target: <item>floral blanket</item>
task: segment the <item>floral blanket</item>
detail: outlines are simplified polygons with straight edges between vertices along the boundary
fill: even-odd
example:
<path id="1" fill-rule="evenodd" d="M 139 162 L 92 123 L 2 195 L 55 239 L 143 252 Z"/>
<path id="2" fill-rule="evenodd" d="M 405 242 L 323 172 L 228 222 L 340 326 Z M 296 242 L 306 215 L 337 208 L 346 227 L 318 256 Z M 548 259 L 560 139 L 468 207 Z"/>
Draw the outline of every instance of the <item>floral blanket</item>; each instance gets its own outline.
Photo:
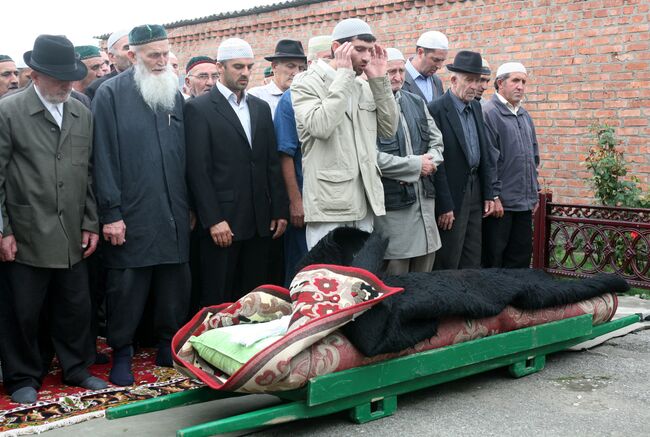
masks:
<path id="1" fill-rule="evenodd" d="M 617 299 L 615 293 L 607 293 L 578 303 L 536 310 L 520 310 L 510 306 L 496 316 L 473 320 L 450 318 L 441 320 L 436 335 L 398 353 L 365 357 L 338 329 L 389 296 L 404 290 L 386 285 L 374 275 L 362 269 L 329 265 L 313 265 L 303 269 L 294 279 L 289 290 L 275 286 L 260 286 L 236 302 L 203 309 L 177 333 L 172 342 L 175 363 L 180 371 L 192 377 L 198 378 L 213 389 L 250 393 L 264 393 L 297 389 L 305 385 L 311 378 L 396 357 L 522 328 L 586 314 L 593 314 L 594 325 L 610 321 L 616 311 Z M 291 321 L 286 335 L 258 353 L 236 372 L 229 376 L 202 360 L 194 350 L 188 340 L 193 335 L 198 336 L 207 330 L 242 323 L 259 323 L 273 320 L 291 314 Z"/>

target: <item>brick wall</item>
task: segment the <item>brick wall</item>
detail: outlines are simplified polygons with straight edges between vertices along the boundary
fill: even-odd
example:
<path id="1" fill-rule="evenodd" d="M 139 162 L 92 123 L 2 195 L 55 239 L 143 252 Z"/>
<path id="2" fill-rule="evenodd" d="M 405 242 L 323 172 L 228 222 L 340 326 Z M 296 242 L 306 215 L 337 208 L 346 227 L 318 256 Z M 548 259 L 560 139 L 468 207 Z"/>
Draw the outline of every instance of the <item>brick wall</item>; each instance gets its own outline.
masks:
<path id="1" fill-rule="evenodd" d="M 284 8 L 259 8 L 235 17 L 222 14 L 211 21 L 181 22 L 168 26 L 173 49 L 183 65 L 192 55 L 205 54 L 214 56 L 221 39 L 234 36 L 248 40 L 255 52 L 258 67 L 252 85 L 261 83 L 262 69 L 269 64 L 262 57 L 272 53 L 277 40 L 284 37 L 302 40 L 305 47 L 310 36 L 329 33 L 340 19 L 357 16 L 369 22 L 382 44 L 399 48 L 408 56 L 412 55 L 417 37 L 425 30 L 441 30 L 450 40 L 449 60 L 461 49 L 479 50 L 495 69 L 505 61 L 520 61 L 530 70 L 526 105 L 537 126 L 542 161 L 540 173 L 543 185 L 553 190 L 555 199 L 560 201 L 593 202 L 588 173 L 582 163 L 589 147 L 594 141 L 589 132 L 589 126 L 596 122 L 606 122 L 615 126 L 632 173 L 638 177 L 646 190 L 650 187 L 650 43 L 649 1 L 645 0 L 492 0 L 338 1 L 316 2 L 302 1 L 291 2 Z M 439 74 L 447 87 L 448 71 Z"/>

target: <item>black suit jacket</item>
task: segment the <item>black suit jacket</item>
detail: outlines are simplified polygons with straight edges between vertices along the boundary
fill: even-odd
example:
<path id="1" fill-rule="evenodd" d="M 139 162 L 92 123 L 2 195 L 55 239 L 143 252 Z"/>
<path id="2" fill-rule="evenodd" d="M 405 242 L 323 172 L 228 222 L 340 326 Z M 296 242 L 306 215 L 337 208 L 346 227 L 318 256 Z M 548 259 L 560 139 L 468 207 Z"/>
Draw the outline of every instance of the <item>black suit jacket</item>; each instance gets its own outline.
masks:
<path id="1" fill-rule="evenodd" d="M 189 184 L 202 227 L 207 230 L 213 225 L 226 220 L 234 234 L 234 242 L 253 238 L 256 233 L 261 236 L 269 236 L 271 219 L 288 218 L 288 200 L 281 173 L 273 124 L 269 104 L 249 94 L 247 98 L 251 121 L 252 148 L 248 142 L 247 137 L 239 119 L 216 85 L 211 92 L 186 101 L 184 114 Z"/>
<path id="2" fill-rule="evenodd" d="M 402 90 L 410 92 L 417 95 L 421 97 L 426 101 L 426 98 L 411 76 L 407 70 L 405 73 L 405 80 L 403 85 Z M 443 95 L 444 91 L 442 83 L 439 77 L 434 73 L 429 79 L 432 83 L 434 92 L 432 101 L 439 97 Z"/>
<path id="3" fill-rule="evenodd" d="M 434 178 L 436 191 L 436 216 L 452 211 L 457 215 L 461 204 L 470 170 L 467 158 L 468 151 L 460 118 L 448 90 L 443 96 L 431 102 L 428 106 L 430 112 L 443 136 L 444 150 L 444 163 L 439 166 Z M 494 154 L 490 152 L 489 146 L 486 139 L 483 117 L 480 104 L 472 99 L 471 105 L 476 122 L 481 156 L 478 171 L 482 192 L 483 200 L 493 200 L 493 185 L 495 178 L 495 169 Z"/>

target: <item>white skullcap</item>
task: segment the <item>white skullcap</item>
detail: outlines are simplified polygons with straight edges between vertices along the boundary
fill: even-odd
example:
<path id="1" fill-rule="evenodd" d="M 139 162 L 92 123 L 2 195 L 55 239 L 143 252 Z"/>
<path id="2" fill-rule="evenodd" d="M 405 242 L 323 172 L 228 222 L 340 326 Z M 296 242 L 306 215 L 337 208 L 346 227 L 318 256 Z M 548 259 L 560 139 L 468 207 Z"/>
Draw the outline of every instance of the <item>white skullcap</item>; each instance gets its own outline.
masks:
<path id="1" fill-rule="evenodd" d="M 129 35 L 130 30 L 123 29 L 112 33 L 109 37 L 107 42 L 107 46 L 105 47 L 110 50 L 117 41 L 124 37 Z"/>
<path id="2" fill-rule="evenodd" d="M 367 23 L 360 19 L 356 18 L 348 18 L 350 19 L 345 19 L 338 23 L 335 27 L 331 37 L 333 41 L 339 40 L 356 36 L 364 34 L 374 35 L 370 27 Z"/>
<path id="3" fill-rule="evenodd" d="M 448 38 L 442 33 L 438 31 L 429 31 L 422 34 L 417 41 L 416 46 L 429 49 L 435 49 L 448 50 L 449 43 L 448 42 Z"/>
<path id="4" fill-rule="evenodd" d="M 388 59 L 386 60 L 389 61 L 394 61 L 398 60 L 405 61 L 405 59 L 401 51 L 395 48 L 387 48 L 386 50 Z"/>
<path id="5" fill-rule="evenodd" d="M 519 72 L 527 74 L 526 69 L 523 64 L 516 62 L 508 62 L 501 65 L 497 70 L 496 77 L 502 76 L 502 75 L 515 72 Z"/>
<path id="6" fill-rule="evenodd" d="M 308 60 L 313 60 L 317 58 L 317 54 L 322 51 L 331 50 L 332 38 L 330 35 L 323 35 L 310 38 L 308 42 L 308 54 L 307 56 Z"/>
<path id="7" fill-rule="evenodd" d="M 240 58 L 254 58 L 253 51 L 249 43 L 239 38 L 230 38 L 225 40 L 219 45 L 217 55 L 217 61 L 222 61 Z"/>
<path id="8" fill-rule="evenodd" d="M 489 69 L 490 69 L 490 66 L 487 60 L 483 57 L 482 58 L 482 67 Z"/>

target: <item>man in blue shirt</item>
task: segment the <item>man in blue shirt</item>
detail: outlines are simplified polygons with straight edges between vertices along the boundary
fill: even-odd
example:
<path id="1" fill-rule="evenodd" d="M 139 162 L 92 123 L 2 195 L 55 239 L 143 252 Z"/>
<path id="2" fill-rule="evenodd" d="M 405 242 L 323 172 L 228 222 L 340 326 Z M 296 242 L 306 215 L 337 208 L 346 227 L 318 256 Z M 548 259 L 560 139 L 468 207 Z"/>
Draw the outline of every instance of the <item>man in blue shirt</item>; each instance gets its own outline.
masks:
<path id="1" fill-rule="evenodd" d="M 406 62 L 405 66 L 406 70 L 405 81 L 402 89 L 420 96 L 428 103 L 437 98 L 442 96 L 444 92 L 442 83 L 435 73 L 442 68 L 448 54 L 448 39 L 443 33 L 436 31 L 429 31 L 421 35 L 416 44 L 416 54 Z"/>
<path id="2" fill-rule="evenodd" d="M 285 254 L 285 284 L 289 285 L 295 274 L 295 267 L 297 263 L 307 251 L 307 246 L 305 236 L 304 212 L 302 200 L 302 188 L 303 182 L 301 145 L 298 138 L 294 111 L 291 98 L 291 93 L 290 89 L 283 93 L 276 108 L 274 119 L 274 124 L 283 177 L 290 202 L 290 222 L 285 233 L 284 243 Z M 308 64 L 318 59 L 331 59 L 331 39 L 330 35 L 312 37 L 308 42 Z M 293 80 L 300 80 L 298 76 Z"/>

